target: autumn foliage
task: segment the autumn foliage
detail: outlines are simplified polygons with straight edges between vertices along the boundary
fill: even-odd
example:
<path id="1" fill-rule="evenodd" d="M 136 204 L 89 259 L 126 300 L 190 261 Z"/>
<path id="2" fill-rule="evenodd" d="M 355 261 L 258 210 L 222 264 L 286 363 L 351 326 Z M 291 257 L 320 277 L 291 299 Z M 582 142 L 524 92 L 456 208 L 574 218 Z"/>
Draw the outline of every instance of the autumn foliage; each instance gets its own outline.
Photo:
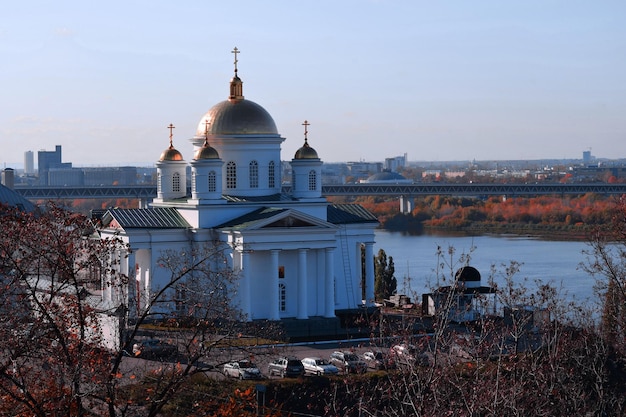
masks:
<path id="1" fill-rule="evenodd" d="M 507 232 L 522 231 L 562 230 L 571 232 L 591 230 L 593 226 L 607 224 L 611 217 L 611 208 L 616 200 L 612 197 L 600 196 L 593 194 L 586 194 L 582 196 L 553 196 L 501 198 L 495 197 L 484 199 L 443 196 L 429 196 L 415 200 L 415 206 L 411 214 L 399 214 L 399 204 L 397 200 L 384 199 L 379 197 L 367 197 L 356 200 L 362 205 L 376 215 L 384 228 L 395 230 L 419 230 L 423 228 L 479 230 Z"/>

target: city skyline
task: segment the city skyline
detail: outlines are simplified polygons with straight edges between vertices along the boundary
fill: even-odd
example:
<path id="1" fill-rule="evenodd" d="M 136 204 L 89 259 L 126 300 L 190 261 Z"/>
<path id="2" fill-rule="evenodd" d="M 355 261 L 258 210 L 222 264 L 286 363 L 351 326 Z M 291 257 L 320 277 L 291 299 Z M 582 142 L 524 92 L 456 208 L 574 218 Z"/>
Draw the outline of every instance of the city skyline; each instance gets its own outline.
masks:
<path id="1" fill-rule="evenodd" d="M 233 47 L 241 50 L 238 67 L 246 98 L 263 106 L 272 115 L 283 138 L 282 159 L 289 161 L 304 139 L 302 122 L 309 119 L 308 138 L 324 162 L 373 161 L 408 153 L 410 161 L 578 159 L 589 148 L 598 158 L 626 158 L 626 94 L 626 38 L 622 24 L 626 5 L 616 1 L 599 3 L 530 1 L 518 4 L 487 1 L 434 4 L 419 1 L 271 2 L 261 3 L 245 0 L 235 4 L 144 2 L 90 4 L 74 1 L 51 4 L 39 1 L 7 4 L 0 20 L 0 50 L 4 57 L 0 73 L 5 83 L 0 110 L 0 137 L 4 145 L 2 165 L 23 164 L 25 151 L 50 150 L 63 145 L 63 160 L 94 166 L 152 164 L 169 144 L 167 125 L 175 124 L 174 144 L 188 162 L 192 157 L 191 138 L 203 113 L 228 96 L 228 82 L 233 74 Z"/>

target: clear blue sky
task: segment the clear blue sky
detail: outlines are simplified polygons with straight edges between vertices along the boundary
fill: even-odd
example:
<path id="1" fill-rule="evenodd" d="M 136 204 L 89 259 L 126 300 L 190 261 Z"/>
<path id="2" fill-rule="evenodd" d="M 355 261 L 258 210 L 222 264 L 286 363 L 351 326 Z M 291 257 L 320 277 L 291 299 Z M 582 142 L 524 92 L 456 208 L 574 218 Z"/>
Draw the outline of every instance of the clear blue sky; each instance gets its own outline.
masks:
<path id="1" fill-rule="evenodd" d="M 531 0 L 517 1 L 319 0 L 151 1 L 6 1 L 0 14 L 0 125 L 1 161 L 8 166 L 22 165 L 24 152 L 63 146 L 63 160 L 79 165 L 152 164 L 168 145 L 168 124 L 175 124 L 174 143 L 188 161 L 192 158 L 191 138 L 200 119 L 211 106 L 227 98 L 228 84 L 233 72 L 233 47 L 239 47 L 239 74 L 244 83 L 244 95 L 269 110 L 284 138 L 282 159 L 290 160 L 303 142 L 303 120 L 309 120 L 309 141 L 325 162 L 362 160 L 377 161 L 407 152 L 410 160 L 476 160 L 578 158 L 588 149 L 597 157 L 626 158 L 626 1 Z"/>

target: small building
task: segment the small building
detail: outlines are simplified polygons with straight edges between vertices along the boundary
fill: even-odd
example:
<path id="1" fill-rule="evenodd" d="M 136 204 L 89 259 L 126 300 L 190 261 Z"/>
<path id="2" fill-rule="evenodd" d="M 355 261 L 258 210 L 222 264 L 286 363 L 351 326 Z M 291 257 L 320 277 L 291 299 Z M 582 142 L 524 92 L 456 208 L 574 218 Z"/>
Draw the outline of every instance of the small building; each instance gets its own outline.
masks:
<path id="1" fill-rule="evenodd" d="M 448 318 L 454 322 L 471 322 L 488 313 L 495 313 L 495 288 L 481 285 L 481 276 L 479 272 L 476 268 L 470 266 L 466 266 L 459 269 L 455 275 L 455 281 L 453 285 L 438 287 L 434 293 L 423 294 L 422 299 L 422 311 L 423 315 L 433 316 L 447 309 Z"/>

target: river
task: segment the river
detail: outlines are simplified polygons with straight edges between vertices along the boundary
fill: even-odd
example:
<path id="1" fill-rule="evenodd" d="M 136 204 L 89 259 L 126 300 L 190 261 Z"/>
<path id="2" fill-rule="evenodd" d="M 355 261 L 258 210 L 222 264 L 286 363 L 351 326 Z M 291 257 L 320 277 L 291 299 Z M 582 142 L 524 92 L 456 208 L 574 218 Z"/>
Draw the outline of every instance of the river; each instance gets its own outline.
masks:
<path id="1" fill-rule="evenodd" d="M 428 293 L 437 282 L 437 246 L 442 247 L 446 252 L 450 246 L 455 249 L 454 260 L 458 262 L 460 254 L 469 254 L 471 260 L 469 264 L 479 270 L 482 280 L 482 285 L 486 285 L 492 264 L 497 267 L 496 283 L 502 283 L 503 265 L 509 265 L 512 260 L 523 264 L 514 281 L 522 283 L 527 278 L 529 288 L 533 288 L 535 279 L 539 279 L 558 288 L 563 296 L 568 299 L 586 303 L 596 300 L 593 289 L 596 280 L 578 267 L 586 259 L 582 252 L 590 247 L 586 242 L 574 241 L 553 241 L 536 238 L 505 235 L 463 236 L 443 234 L 433 234 L 411 235 L 377 229 L 376 234 L 375 255 L 380 248 L 393 258 L 398 293 L 417 294 Z M 449 276 L 451 270 L 456 271 L 461 265 L 457 263 L 453 268 L 446 267 L 441 271 Z"/>

